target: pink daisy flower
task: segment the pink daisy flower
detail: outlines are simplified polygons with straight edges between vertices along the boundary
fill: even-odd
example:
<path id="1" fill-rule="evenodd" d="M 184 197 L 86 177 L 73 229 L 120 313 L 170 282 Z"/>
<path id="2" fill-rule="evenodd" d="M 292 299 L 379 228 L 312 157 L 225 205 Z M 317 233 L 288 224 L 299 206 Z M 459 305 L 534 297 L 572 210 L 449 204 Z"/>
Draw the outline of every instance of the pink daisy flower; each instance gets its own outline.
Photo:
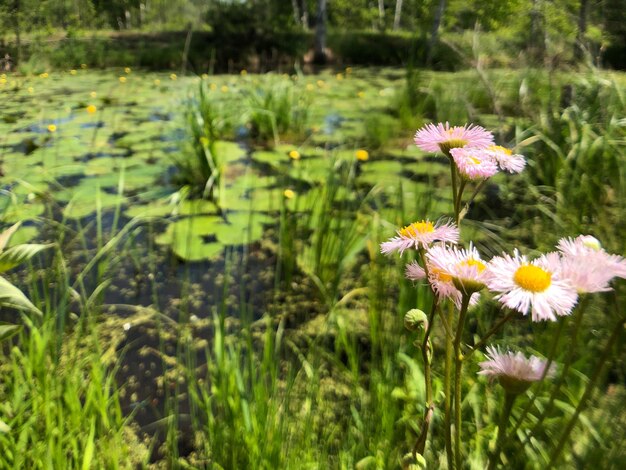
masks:
<path id="1" fill-rule="evenodd" d="M 450 127 L 448 121 L 444 124 L 440 123 L 436 125 L 430 123 L 418 130 L 415 135 L 415 144 L 423 151 L 435 153 L 439 151 L 446 153 L 453 148 L 467 147 L 485 148 L 493 144 L 493 134 L 482 127 L 473 125 L 457 126 Z"/>
<path id="2" fill-rule="evenodd" d="M 480 257 L 480 255 L 474 246 L 470 244 L 468 249 L 453 247 L 447 247 L 443 244 L 432 247 L 426 255 L 434 270 L 444 272 L 450 277 L 453 284 L 460 292 L 473 293 L 482 290 L 485 286 L 487 264 Z"/>
<path id="3" fill-rule="evenodd" d="M 513 154 L 512 150 L 498 145 L 493 145 L 486 149 L 487 153 L 496 161 L 500 168 L 511 173 L 519 173 L 524 169 L 526 162 L 524 156 L 519 154 Z"/>
<path id="4" fill-rule="evenodd" d="M 436 265 L 429 259 L 427 259 L 428 275 L 428 282 L 439 299 L 450 299 L 460 309 L 462 298 L 462 293 L 455 284 L 452 275 L 446 269 Z M 415 261 L 407 265 L 405 273 L 407 278 L 414 281 L 418 281 L 426 278 L 425 270 Z M 473 294 L 470 300 L 470 305 L 474 305 L 478 302 L 479 294 Z M 436 253 L 442 248 L 446 248 L 442 243 L 440 246 L 433 247 L 429 252 L 434 250 Z"/>
<path id="5" fill-rule="evenodd" d="M 426 276 L 425 270 L 415 261 L 414 261 L 406 265 L 405 272 L 405 277 L 410 280 L 414 281 L 423 280 Z"/>
<path id="6" fill-rule="evenodd" d="M 553 375 L 554 371 L 553 367 L 546 371 L 547 361 L 542 360 L 535 356 L 531 355 L 528 359 L 520 352 L 514 353 L 510 351 L 503 353 L 495 347 L 487 347 L 487 360 L 478 364 L 481 369 L 478 374 L 497 378 L 503 387 L 509 392 L 517 394 L 524 392 L 534 382 L 542 380 L 543 377 Z"/>
<path id="7" fill-rule="evenodd" d="M 388 241 L 381 244 L 381 253 L 388 254 L 398 250 L 401 256 L 405 250 L 413 247 L 416 249 L 425 248 L 436 241 L 440 241 L 453 243 L 457 243 L 459 239 L 459 230 L 452 222 L 446 221 L 441 221 L 434 223 L 428 220 L 422 220 L 411 224 L 397 231 L 397 236 L 392 238 Z"/>
<path id="8" fill-rule="evenodd" d="M 601 246 L 599 241 L 593 237 L 581 235 L 575 238 L 564 238 L 559 241 L 557 247 L 561 254 L 560 260 L 563 274 L 577 290 L 580 293 L 590 293 L 607 291 L 611 290 L 609 283 L 615 277 L 626 278 L 626 259 L 620 256 L 607 253 Z"/>
<path id="9" fill-rule="evenodd" d="M 556 320 L 556 316 L 562 316 L 570 314 L 577 301 L 577 291 L 562 274 L 561 262 L 553 256 L 544 256 L 529 262 L 526 257 L 519 254 L 516 249 L 513 257 L 507 254 L 492 259 L 487 267 L 486 282 L 489 290 L 498 294 L 494 297 L 507 307 L 518 311 L 526 315 L 530 309 L 533 321 L 550 320 Z"/>
<path id="10" fill-rule="evenodd" d="M 498 172 L 498 167 L 494 159 L 485 151 L 478 148 L 452 148 L 450 152 L 458 169 L 460 174 L 467 179 L 472 180 L 485 179 L 490 177 Z"/>

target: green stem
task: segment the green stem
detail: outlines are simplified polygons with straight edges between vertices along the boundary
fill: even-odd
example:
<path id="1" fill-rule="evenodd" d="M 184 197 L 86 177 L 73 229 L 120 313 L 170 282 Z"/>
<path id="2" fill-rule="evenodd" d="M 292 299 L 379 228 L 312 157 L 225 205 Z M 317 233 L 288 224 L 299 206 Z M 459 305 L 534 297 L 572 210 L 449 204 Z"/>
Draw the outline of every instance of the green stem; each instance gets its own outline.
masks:
<path id="1" fill-rule="evenodd" d="M 465 359 L 468 359 L 472 355 L 478 350 L 482 348 L 491 337 L 506 323 L 514 317 L 517 313 L 517 311 L 512 310 L 504 317 L 499 320 L 472 348 L 465 356 Z"/>
<path id="2" fill-rule="evenodd" d="M 594 373 L 587 385 L 584 393 L 579 402 L 573 415 L 565 428 L 557 445 L 551 455 L 550 461 L 548 465 L 547 470 L 554 467 L 559 458 L 568 439 L 578 420 L 578 418 L 592 394 L 594 390 L 595 386 L 603 371 L 613 347 L 616 342 L 620 337 L 624 330 L 626 318 L 621 318 L 617 323 L 614 328 L 611 336 L 607 342 L 601 356 L 599 363 L 596 365 Z M 620 347 L 624 344 L 620 342 Z"/>
<path id="3" fill-rule="evenodd" d="M 460 348 L 461 340 L 466 316 L 471 296 L 471 293 L 464 293 L 462 299 L 461 307 L 454 344 L 455 368 L 455 381 L 454 385 L 455 393 L 455 403 L 454 407 L 455 419 L 455 446 L 456 468 L 459 470 L 462 468 L 461 442 L 461 432 L 462 420 L 461 405 L 462 385 L 461 381 L 463 358 Z"/>
<path id="4" fill-rule="evenodd" d="M 452 365 L 453 343 L 453 338 L 450 334 L 446 334 L 446 341 L 445 359 L 444 370 L 444 392 L 445 398 L 444 405 L 445 441 L 448 469 L 453 470 L 454 468 L 454 460 L 452 446 L 451 421 L 451 379 Z M 446 323 L 451 326 L 454 316 L 454 308 L 452 303 L 450 303 Z"/>
<path id="5" fill-rule="evenodd" d="M 533 427 L 531 431 L 527 435 L 524 442 L 524 446 L 529 442 L 531 437 L 540 429 L 543 423 L 554 407 L 554 403 L 567 376 L 571 365 L 573 361 L 577 343 L 578 335 L 584 312 L 588 304 L 589 296 L 584 296 L 579 307 L 575 312 L 574 323 L 572 327 L 568 349 L 567 359 L 562 370 L 554 384 L 549 400 L 538 420 Z M 544 375 L 549 371 L 548 367 L 545 368 Z"/>
<path id="6" fill-rule="evenodd" d="M 447 152 L 446 154 L 450 161 L 451 180 L 452 186 L 452 197 L 454 213 L 454 220 L 458 225 L 458 212 L 456 204 L 457 198 L 457 174 L 456 165 L 451 155 Z"/>
<path id="7" fill-rule="evenodd" d="M 466 183 L 466 180 L 463 178 L 459 184 L 458 193 L 456 197 L 455 204 L 455 216 L 457 225 L 460 224 L 461 218 L 461 214 L 460 216 L 461 210 L 462 198 Z"/>
<path id="8" fill-rule="evenodd" d="M 498 427 L 498 432 L 495 450 L 493 454 L 490 455 L 488 470 L 493 470 L 496 468 L 503 445 L 505 441 L 506 431 L 515 400 L 517 395 L 505 392 L 505 399 Z"/>
<path id="9" fill-rule="evenodd" d="M 552 341 L 552 347 L 549 352 L 547 359 L 547 363 L 541 378 L 541 385 L 539 389 L 528 402 L 517 420 L 511 434 L 516 435 L 517 431 L 523 422 L 530 410 L 533 406 L 545 383 L 543 381 L 548 373 L 554 360 L 559 344 L 561 335 L 563 330 L 563 326 L 565 322 L 565 318 L 561 318 L 558 324 L 556 333 Z"/>
<path id="10" fill-rule="evenodd" d="M 420 434 L 417 439 L 413 448 L 413 455 L 419 454 L 423 455 L 428 435 L 429 427 L 434 410 L 431 371 L 431 360 L 430 353 L 431 351 L 429 339 L 433 326 L 438 303 L 437 297 L 434 296 L 430 314 L 428 326 L 426 330 L 422 344 L 422 356 L 424 363 L 424 373 L 426 400 L 424 416 Z"/>

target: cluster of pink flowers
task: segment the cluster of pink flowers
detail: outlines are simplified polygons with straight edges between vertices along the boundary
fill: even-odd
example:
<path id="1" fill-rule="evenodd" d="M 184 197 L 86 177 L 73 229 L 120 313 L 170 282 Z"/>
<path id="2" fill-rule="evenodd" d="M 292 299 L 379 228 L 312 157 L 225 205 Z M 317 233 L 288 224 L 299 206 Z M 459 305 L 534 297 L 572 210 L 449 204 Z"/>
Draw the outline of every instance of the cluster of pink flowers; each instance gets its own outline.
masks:
<path id="1" fill-rule="evenodd" d="M 458 228 L 448 221 L 436 223 L 421 221 L 407 227 L 427 227 L 429 230 L 405 229 L 398 231 L 398 236 L 380 245 L 383 253 L 402 252 L 411 247 L 426 250 L 425 267 L 414 261 L 406 266 L 406 278 L 416 281 L 426 278 L 439 298 L 449 299 L 459 307 L 463 294 L 471 295 L 470 306 L 478 301 L 478 292 L 486 288 L 495 295 L 495 299 L 505 306 L 526 315 L 530 312 L 533 321 L 556 320 L 558 316 L 569 315 L 577 302 L 579 294 L 610 290 L 610 282 L 615 277 L 626 278 L 626 259 L 620 256 L 607 253 L 595 238 L 588 236 L 580 236 L 574 239 L 564 238 L 560 240 L 555 251 L 530 260 L 516 250 L 513 255 L 505 254 L 493 257 L 490 261 L 484 261 L 474 246 L 464 249 L 452 246 L 458 242 Z M 423 231 L 429 235 L 426 240 Z"/>
<path id="2" fill-rule="evenodd" d="M 493 134 L 480 126 L 451 126 L 447 122 L 444 124 L 428 124 L 416 132 L 415 143 L 423 151 L 436 153 L 440 151 L 450 156 L 454 161 L 461 176 L 469 180 L 479 180 L 491 177 L 501 169 L 513 173 L 520 173 L 525 168 L 525 159 L 523 155 L 513 153 L 510 149 L 494 144 Z"/>

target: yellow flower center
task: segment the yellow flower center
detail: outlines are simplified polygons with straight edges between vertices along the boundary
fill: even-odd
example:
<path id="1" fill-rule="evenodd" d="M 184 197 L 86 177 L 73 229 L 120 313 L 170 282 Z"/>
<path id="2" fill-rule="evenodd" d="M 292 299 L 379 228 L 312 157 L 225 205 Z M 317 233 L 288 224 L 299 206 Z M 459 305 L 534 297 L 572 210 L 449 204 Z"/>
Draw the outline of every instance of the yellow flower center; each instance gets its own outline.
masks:
<path id="1" fill-rule="evenodd" d="M 405 227 L 399 231 L 399 234 L 404 237 L 411 238 L 417 237 L 419 235 L 434 232 L 434 225 L 429 221 L 423 221 L 413 223 Z"/>
<path id="2" fill-rule="evenodd" d="M 473 259 L 472 258 L 459 262 L 459 266 L 463 266 L 476 267 L 478 274 L 482 272 L 486 269 L 486 265 L 482 261 Z"/>
<path id="3" fill-rule="evenodd" d="M 452 276 L 444 271 L 440 269 L 436 268 L 431 268 L 431 274 L 440 281 L 443 282 L 451 282 L 452 280 Z"/>
<path id="4" fill-rule="evenodd" d="M 489 147 L 488 150 L 494 151 L 501 152 L 507 155 L 507 156 L 511 156 L 512 154 L 512 150 L 509 149 L 498 145 L 493 145 Z"/>
<path id="5" fill-rule="evenodd" d="M 551 284 L 551 275 L 552 274 L 537 266 L 531 265 L 523 265 L 517 269 L 514 275 L 514 280 L 516 284 L 525 290 L 538 293 L 546 290 Z"/>

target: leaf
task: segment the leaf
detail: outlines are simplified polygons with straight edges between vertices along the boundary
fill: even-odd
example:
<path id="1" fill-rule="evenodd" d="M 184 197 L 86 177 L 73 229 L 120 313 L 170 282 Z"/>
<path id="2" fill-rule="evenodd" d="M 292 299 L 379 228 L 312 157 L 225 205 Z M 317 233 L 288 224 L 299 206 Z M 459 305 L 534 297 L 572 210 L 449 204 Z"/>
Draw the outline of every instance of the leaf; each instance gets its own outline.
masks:
<path id="1" fill-rule="evenodd" d="M 17 230 L 21 224 L 21 222 L 18 222 L 0 234 L 0 252 L 2 252 L 8 243 L 11 237 Z"/>
<path id="2" fill-rule="evenodd" d="M 30 259 L 41 251 L 50 247 L 52 245 L 36 244 L 23 244 L 21 245 L 17 245 L 12 247 L 7 250 L 0 253 L 0 273 L 4 272 L 17 266 Z"/>
<path id="3" fill-rule="evenodd" d="M 5 306 L 17 309 L 29 311 L 41 316 L 42 312 L 34 306 L 21 290 L 14 286 L 5 279 L 0 276 L 0 306 Z"/>
<path id="4" fill-rule="evenodd" d="M 82 470 L 87 470 L 91 468 L 91 466 L 94 454 L 94 450 L 95 446 L 94 447 L 95 435 L 95 419 L 92 419 L 90 431 L 87 443 L 85 448 L 82 465 Z"/>
<path id="5" fill-rule="evenodd" d="M 9 323 L 3 324 L 0 324 L 0 341 L 6 340 L 7 339 L 13 336 L 19 332 L 21 328 L 21 325 L 7 324 Z"/>
<path id="6" fill-rule="evenodd" d="M 4 421 L 0 420 L 0 433 L 6 433 L 10 432 L 11 429 Z"/>

